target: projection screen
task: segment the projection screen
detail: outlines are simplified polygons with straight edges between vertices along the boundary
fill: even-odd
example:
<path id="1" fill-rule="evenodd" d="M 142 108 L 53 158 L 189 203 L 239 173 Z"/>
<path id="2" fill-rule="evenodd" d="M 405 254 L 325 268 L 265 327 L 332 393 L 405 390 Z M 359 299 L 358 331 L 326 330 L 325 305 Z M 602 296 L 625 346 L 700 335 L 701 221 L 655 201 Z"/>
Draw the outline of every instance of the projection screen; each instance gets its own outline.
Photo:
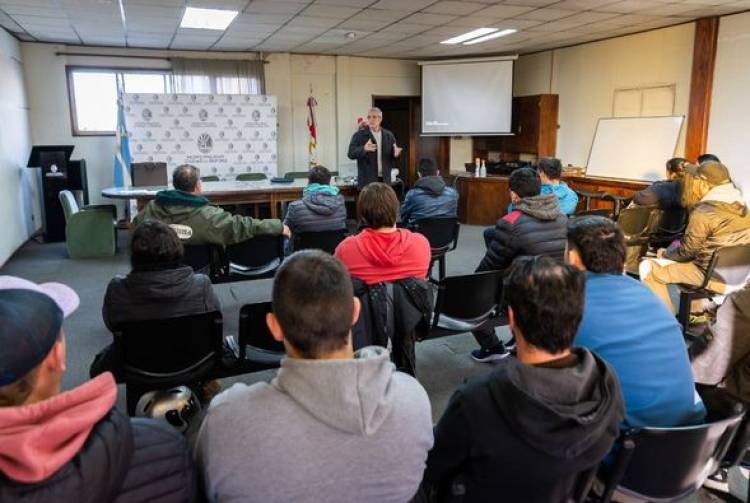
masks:
<path id="1" fill-rule="evenodd" d="M 465 60 L 421 62 L 422 70 L 422 134 L 439 136 L 458 135 L 488 135 L 511 134 L 511 121 L 514 59 L 505 58 L 489 60 Z"/>

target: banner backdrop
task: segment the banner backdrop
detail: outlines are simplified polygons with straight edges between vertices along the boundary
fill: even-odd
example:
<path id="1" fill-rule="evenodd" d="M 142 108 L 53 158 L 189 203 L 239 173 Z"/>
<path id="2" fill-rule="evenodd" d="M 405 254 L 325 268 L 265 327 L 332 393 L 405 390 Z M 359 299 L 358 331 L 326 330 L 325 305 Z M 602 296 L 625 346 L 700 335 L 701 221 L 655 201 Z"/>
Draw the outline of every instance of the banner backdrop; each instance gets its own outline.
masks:
<path id="1" fill-rule="evenodd" d="M 214 175 L 223 180 L 231 180 L 241 173 L 265 173 L 268 177 L 277 176 L 277 97 L 264 95 L 196 94 L 123 94 L 123 103 L 133 162 L 166 162 L 168 171 L 181 164 L 188 163 L 200 168 L 201 176 Z"/>

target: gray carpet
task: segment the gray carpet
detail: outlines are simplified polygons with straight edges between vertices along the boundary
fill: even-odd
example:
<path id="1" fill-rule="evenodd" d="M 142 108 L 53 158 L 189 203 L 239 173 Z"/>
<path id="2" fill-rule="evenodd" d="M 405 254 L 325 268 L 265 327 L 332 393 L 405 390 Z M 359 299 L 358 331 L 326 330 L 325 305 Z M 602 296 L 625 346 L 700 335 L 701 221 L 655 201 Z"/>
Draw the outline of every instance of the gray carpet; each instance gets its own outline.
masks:
<path id="1" fill-rule="evenodd" d="M 67 337 L 68 367 L 63 383 L 65 390 L 78 385 L 88 379 L 88 368 L 96 353 L 111 341 L 111 335 L 104 325 L 101 316 L 101 307 L 106 286 L 112 275 L 128 273 L 127 234 L 121 233 L 117 256 L 105 259 L 70 260 L 62 243 L 42 244 L 33 240 L 25 245 L 0 269 L 0 273 L 20 276 L 36 282 L 57 281 L 67 284 L 77 291 L 81 299 L 81 307 L 65 322 L 64 329 Z M 466 334 L 425 341 L 417 345 L 418 376 L 431 398 L 434 419 L 438 419 L 453 391 L 468 377 L 492 370 L 492 365 L 474 363 L 468 356 L 469 351 L 477 347 L 472 335 Z M 238 282 L 214 286 L 222 304 L 225 334 L 237 333 L 240 308 L 243 304 L 270 300 L 272 280 Z M 448 274 L 462 274 L 472 272 L 485 252 L 480 227 L 462 226 L 458 249 L 448 254 L 447 263 Z M 275 371 L 266 371 L 225 380 L 225 386 L 237 381 L 249 383 L 273 378 Z M 121 389 L 118 404 L 124 408 L 124 389 Z M 500 329 L 506 336 L 508 330 Z"/>

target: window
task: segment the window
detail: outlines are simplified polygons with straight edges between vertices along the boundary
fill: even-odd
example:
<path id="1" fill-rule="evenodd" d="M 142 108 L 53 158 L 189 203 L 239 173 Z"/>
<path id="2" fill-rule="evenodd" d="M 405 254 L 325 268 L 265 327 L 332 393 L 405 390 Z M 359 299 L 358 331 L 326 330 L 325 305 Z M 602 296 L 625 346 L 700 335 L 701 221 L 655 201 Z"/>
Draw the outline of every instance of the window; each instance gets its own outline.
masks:
<path id="1" fill-rule="evenodd" d="M 118 88 L 127 93 L 172 93 L 171 72 L 161 70 L 155 71 L 68 67 L 68 81 L 72 128 L 74 136 L 99 135 L 113 135 L 116 129 Z"/>

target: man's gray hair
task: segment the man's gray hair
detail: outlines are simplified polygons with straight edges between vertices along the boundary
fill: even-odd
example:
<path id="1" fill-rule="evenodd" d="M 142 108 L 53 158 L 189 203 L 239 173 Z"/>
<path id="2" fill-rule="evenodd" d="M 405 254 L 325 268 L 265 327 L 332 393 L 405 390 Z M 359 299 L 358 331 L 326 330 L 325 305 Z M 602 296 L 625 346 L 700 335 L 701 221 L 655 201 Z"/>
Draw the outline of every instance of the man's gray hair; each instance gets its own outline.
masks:
<path id="1" fill-rule="evenodd" d="M 200 173 L 197 167 L 189 164 L 184 164 L 175 168 L 173 172 L 172 179 L 173 185 L 175 189 L 193 193 L 200 179 Z"/>
<path id="2" fill-rule="evenodd" d="M 383 114 L 381 109 L 377 107 L 373 107 L 369 109 L 368 114 L 372 112 L 374 112 L 382 118 L 383 116 Z"/>

